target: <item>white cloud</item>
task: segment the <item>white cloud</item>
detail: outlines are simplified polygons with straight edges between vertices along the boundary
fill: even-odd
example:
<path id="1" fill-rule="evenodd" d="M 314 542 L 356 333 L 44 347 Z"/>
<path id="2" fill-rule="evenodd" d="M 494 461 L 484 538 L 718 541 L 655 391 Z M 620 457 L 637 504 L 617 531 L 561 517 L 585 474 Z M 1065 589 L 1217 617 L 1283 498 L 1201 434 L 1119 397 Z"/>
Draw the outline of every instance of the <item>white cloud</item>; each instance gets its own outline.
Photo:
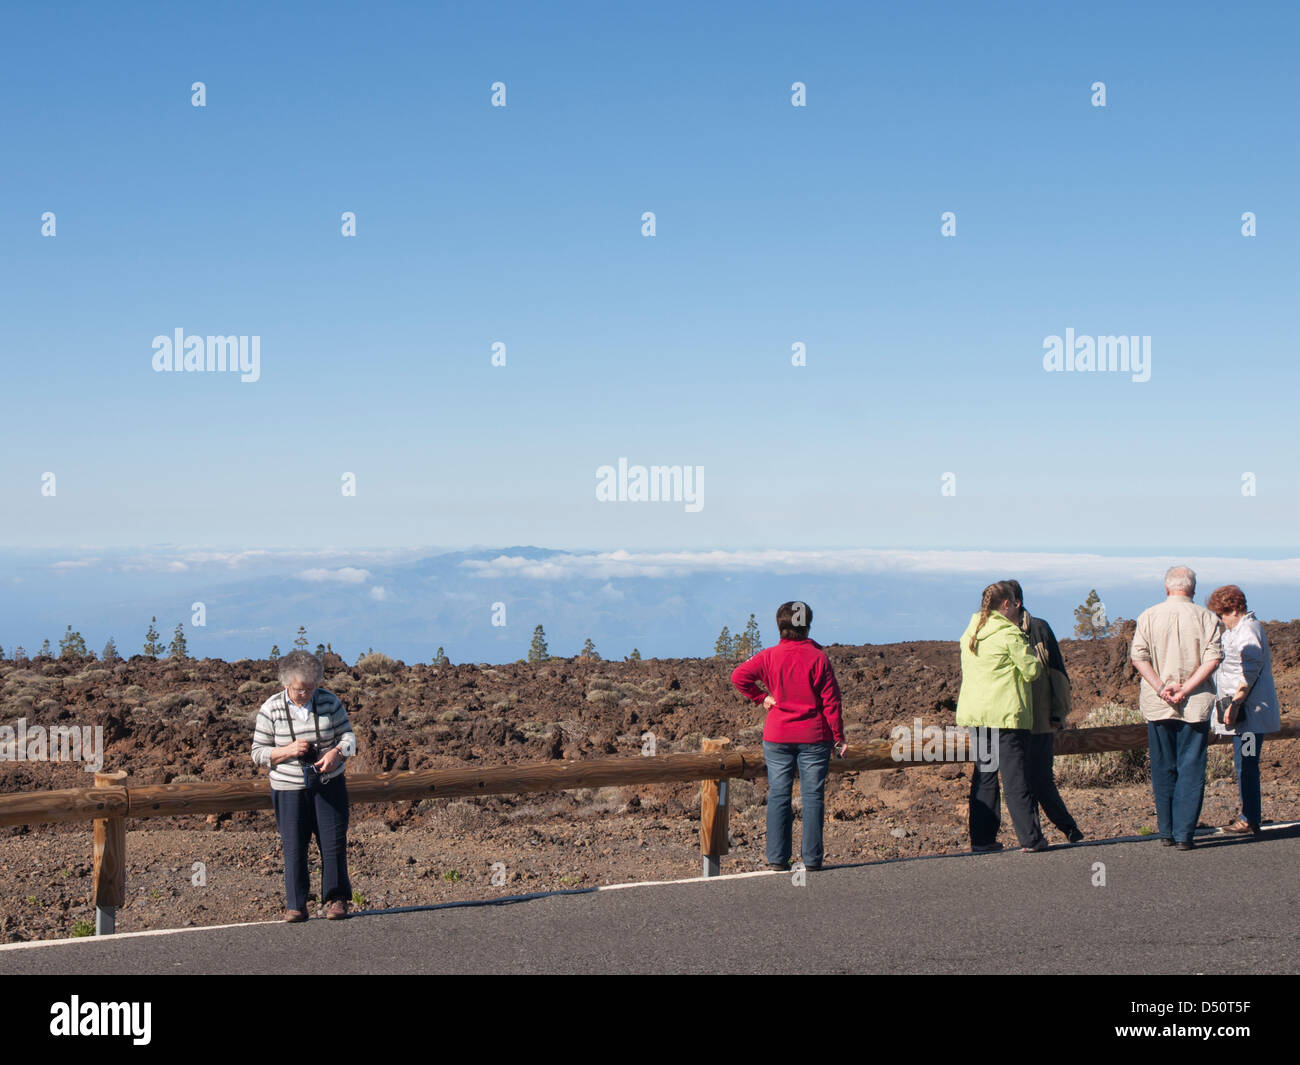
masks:
<path id="1" fill-rule="evenodd" d="M 386 588 L 379 586 L 375 586 L 370 589 L 370 596 L 373 600 L 382 602 L 386 600 L 388 596 Z"/>
<path id="2" fill-rule="evenodd" d="M 1230 575 L 1240 582 L 1300 584 L 1300 559 L 1258 560 L 1241 558 L 1165 556 L 1153 557 L 1084 554 L 983 551 L 846 549 L 822 550 L 764 550 L 632 553 L 624 550 L 586 554 L 562 554 L 539 560 L 504 555 L 490 560 L 467 560 L 461 563 L 473 576 L 491 578 L 514 577 L 539 580 L 605 580 L 640 577 L 676 578 L 705 573 L 824 574 L 828 575 L 915 574 L 919 576 L 970 575 L 991 580 L 1002 577 L 1033 578 L 1040 587 L 1070 586 L 1088 582 L 1146 582 L 1159 589 L 1165 570 L 1173 564 L 1188 564 L 1195 570 Z"/>
<path id="3" fill-rule="evenodd" d="M 303 571 L 298 575 L 304 580 L 316 582 L 322 582 L 327 581 L 352 584 L 364 583 L 371 575 L 368 570 L 352 567 L 342 567 L 334 570 L 316 568 Z"/>
<path id="4" fill-rule="evenodd" d="M 97 557 L 78 560 L 69 560 L 56 562 L 51 564 L 50 568 L 58 571 L 89 567 L 101 561 Z"/>

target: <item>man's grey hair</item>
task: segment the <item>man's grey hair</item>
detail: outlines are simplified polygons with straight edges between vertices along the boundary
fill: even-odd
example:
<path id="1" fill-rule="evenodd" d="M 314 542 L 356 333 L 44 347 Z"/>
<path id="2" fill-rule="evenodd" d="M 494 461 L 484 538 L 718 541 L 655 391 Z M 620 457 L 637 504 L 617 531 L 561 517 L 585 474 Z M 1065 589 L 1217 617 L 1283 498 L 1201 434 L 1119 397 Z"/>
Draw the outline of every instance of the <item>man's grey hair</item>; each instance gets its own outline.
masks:
<path id="1" fill-rule="evenodd" d="M 1189 595 L 1194 595 L 1196 584 L 1196 576 L 1193 570 L 1186 566 L 1174 566 L 1167 570 L 1164 581 L 1166 589 L 1183 592 Z"/>
<path id="2" fill-rule="evenodd" d="M 278 663 L 280 683 L 287 688 L 290 679 L 297 679 L 310 683 L 313 687 L 318 686 L 323 676 L 323 665 L 315 655 L 303 650 L 296 650 L 279 659 Z"/>

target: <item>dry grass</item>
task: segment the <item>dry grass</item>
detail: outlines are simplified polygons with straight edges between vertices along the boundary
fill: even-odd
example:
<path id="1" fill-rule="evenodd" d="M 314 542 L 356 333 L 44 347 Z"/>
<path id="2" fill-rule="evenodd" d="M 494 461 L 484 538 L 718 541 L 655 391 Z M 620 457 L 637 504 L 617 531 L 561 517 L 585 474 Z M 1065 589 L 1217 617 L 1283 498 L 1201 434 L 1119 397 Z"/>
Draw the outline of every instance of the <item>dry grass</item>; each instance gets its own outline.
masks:
<path id="1" fill-rule="evenodd" d="M 1105 787 L 1114 785 L 1148 782 L 1150 769 L 1148 749 L 1144 747 L 1133 750 L 1058 756 L 1055 761 L 1055 777 L 1059 784 L 1075 787 Z M 1095 708 L 1084 719 L 1082 727 L 1088 728 L 1145 723 L 1146 719 L 1141 712 L 1112 702 Z"/>
<path id="2" fill-rule="evenodd" d="M 375 652 L 359 658 L 355 664 L 355 669 L 364 674 L 385 674 L 390 681 L 392 679 L 391 675 L 396 663 L 392 658 L 379 652 Z"/>

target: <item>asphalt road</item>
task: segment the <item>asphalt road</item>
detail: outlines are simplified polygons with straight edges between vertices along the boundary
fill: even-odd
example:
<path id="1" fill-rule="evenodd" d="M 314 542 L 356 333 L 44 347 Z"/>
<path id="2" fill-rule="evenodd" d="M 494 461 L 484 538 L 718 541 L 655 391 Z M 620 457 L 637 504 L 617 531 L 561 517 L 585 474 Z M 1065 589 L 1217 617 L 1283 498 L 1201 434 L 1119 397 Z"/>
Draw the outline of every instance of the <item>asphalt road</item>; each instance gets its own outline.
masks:
<path id="1" fill-rule="evenodd" d="M 788 874 L 751 874 L 708 881 L 573 892 L 487 904 L 362 913 L 343 923 L 314 919 L 301 925 L 261 924 L 117 936 L 0 948 L 0 974 L 120 974 L 275 973 L 291 951 L 296 971 L 358 974 L 489 973 L 603 974 L 612 973 L 1300 973 L 1300 935 L 1294 915 L 1300 908 L 1300 824 L 1269 828 L 1261 841 L 1213 836 L 1189 853 L 1162 847 L 1153 839 L 1129 839 L 1053 849 L 1039 854 L 954 855 L 828 868 L 796 887 Z"/>

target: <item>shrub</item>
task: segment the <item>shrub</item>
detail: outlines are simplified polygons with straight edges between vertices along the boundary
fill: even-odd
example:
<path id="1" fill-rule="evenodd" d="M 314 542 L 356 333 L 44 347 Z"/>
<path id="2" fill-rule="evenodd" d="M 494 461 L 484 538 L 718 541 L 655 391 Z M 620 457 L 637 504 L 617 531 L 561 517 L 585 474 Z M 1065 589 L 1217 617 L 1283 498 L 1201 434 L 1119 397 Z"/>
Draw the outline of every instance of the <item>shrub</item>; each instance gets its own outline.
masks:
<path id="1" fill-rule="evenodd" d="M 1233 760 L 1233 746 L 1229 743 L 1210 747 L 1207 753 L 1206 780 L 1231 779 L 1235 778 L 1235 770 Z"/>
<path id="2" fill-rule="evenodd" d="M 93 923 L 83 919 L 79 919 L 72 926 L 71 936 L 75 938 L 92 936 L 96 933 Z"/>
<path id="3" fill-rule="evenodd" d="M 1143 782 L 1149 780 L 1149 753 L 1146 746 L 1132 750 L 1100 752 L 1061 756 L 1056 761 L 1056 776 L 1059 783 L 1079 787 L 1100 787 L 1122 784 Z M 1084 718 L 1083 727 L 1089 728 L 1133 724 L 1145 724 L 1146 720 L 1141 712 L 1112 702 L 1095 708 Z"/>
<path id="4" fill-rule="evenodd" d="M 617 692 L 611 690 L 598 689 L 587 692 L 586 701 L 599 704 L 604 703 L 615 704 L 619 702 L 621 697 Z"/>
<path id="5" fill-rule="evenodd" d="M 371 652 L 359 658 L 354 667 L 359 671 L 366 674 L 377 674 L 382 673 L 391 674 L 396 664 L 392 658 L 379 652 Z"/>

